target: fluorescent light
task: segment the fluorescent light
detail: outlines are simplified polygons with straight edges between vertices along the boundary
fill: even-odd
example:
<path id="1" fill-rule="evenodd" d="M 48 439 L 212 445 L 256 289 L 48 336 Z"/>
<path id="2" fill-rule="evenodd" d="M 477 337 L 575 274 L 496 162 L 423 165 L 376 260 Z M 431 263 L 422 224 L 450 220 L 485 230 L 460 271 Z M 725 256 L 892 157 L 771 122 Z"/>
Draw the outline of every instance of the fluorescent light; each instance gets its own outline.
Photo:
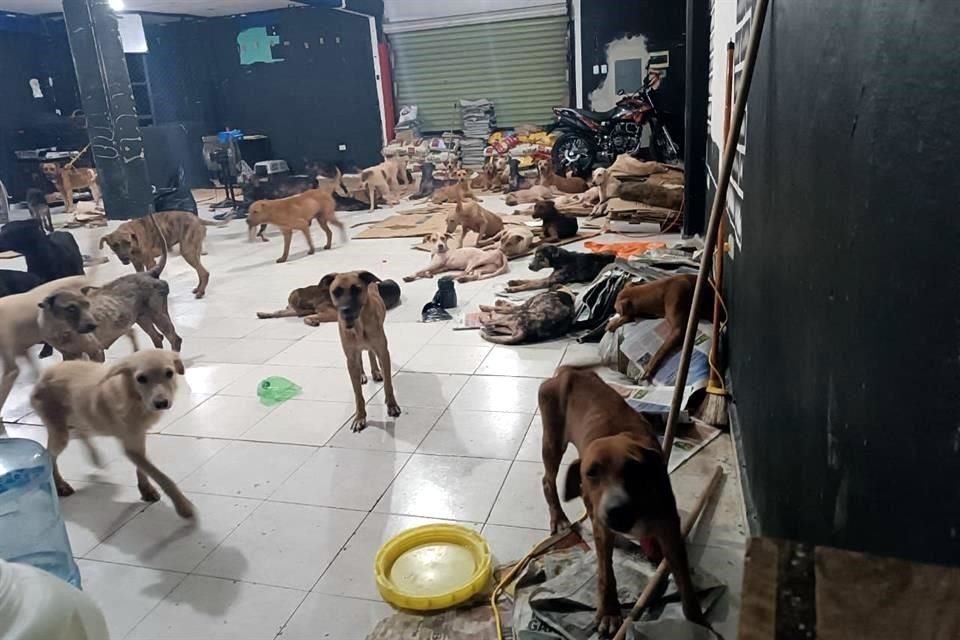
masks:
<path id="1" fill-rule="evenodd" d="M 109 0 L 109 6 L 115 11 L 122 11 L 125 9 L 125 5 L 124 0 Z"/>

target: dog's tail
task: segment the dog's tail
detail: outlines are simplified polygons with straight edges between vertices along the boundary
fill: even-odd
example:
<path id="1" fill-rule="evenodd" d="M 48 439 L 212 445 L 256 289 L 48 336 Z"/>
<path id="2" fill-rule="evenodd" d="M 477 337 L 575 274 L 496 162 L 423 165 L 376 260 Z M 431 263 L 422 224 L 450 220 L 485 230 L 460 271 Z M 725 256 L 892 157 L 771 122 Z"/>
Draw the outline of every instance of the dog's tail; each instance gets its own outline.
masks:
<path id="1" fill-rule="evenodd" d="M 161 257 L 158 265 L 149 271 L 150 275 L 158 279 L 159 279 L 167 263 L 169 249 L 167 241 L 161 227 L 158 222 L 155 216 L 155 213 L 151 212 L 149 217 L 161 241 Z"/>
<path id="2" fill-rule="evenodd" d="M 395 281 L 387 279 L 378 283 L 378 291 L 387 309 L 392 309 L 400 304 L 401 294 L 401 289 Z"/>
<path id="3" fill-rule="evenodd" d="M 225 226 L 236 217 L 236 211 L 234 210 L 229 212 L 226 216 L 220 220 L 216 221 L 210 221 L 198 216 L 197 217 L 201 224 L 205 226 L 214 227 L 223 227 Z"/>

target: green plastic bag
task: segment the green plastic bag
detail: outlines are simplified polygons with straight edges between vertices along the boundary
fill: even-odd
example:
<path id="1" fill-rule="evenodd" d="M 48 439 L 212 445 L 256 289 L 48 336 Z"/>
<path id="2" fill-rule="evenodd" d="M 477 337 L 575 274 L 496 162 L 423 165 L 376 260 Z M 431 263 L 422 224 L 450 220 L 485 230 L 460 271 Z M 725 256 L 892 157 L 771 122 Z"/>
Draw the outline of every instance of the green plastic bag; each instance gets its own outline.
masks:
<path id="1" fill-rule="evenodd" d="M 302 392 L 302 388 L 288 379 L 278 376 L 271 376 L 263 380 L 259 383 L 257 392 L 261 402 L 265 405 L 270 406 L 282 403 L 298 395 Z"/>

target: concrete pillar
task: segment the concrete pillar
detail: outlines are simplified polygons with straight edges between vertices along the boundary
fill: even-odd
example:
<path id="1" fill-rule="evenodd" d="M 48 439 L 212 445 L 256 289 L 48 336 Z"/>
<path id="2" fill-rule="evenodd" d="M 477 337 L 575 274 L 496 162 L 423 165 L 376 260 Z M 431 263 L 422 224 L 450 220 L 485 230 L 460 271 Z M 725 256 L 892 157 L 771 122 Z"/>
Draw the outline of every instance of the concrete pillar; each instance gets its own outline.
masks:
<path id="1" fill-rule="evenodd" d="M 98 171 L 106 215 L 113 220 L 140 217 L 152 211 L 153 202 L 144 154 L 144 149 L 125 58 L 119 34 L 116 16 L 106 0 L 63 0 L 63 11 L 83 108 L 86 115 L 91 155 Z"/>

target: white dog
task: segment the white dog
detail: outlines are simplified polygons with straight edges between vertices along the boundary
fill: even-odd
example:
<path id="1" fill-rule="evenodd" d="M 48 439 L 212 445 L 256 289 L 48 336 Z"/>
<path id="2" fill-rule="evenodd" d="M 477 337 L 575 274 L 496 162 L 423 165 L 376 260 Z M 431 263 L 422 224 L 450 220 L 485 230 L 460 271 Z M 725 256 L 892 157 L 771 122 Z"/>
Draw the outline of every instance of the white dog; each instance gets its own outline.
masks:
<path id="1" fill-rule="evenodd" d="M 424 245 L 431 245 L 431 262 L 428 267 L 412 275 L 404 277 L 404 281 L 409 282 L 422 278 L 429 278 L 439 273 L 450 271 L 463 272 L 456 281 L 465 282 L 494 277 L 508 271 L 508 259 L 500 249 L 490 249 L 484 250 L 471 247 L 452 249 L 449 244 L 453 234 L 433 232 L 425 238 Z"/>

